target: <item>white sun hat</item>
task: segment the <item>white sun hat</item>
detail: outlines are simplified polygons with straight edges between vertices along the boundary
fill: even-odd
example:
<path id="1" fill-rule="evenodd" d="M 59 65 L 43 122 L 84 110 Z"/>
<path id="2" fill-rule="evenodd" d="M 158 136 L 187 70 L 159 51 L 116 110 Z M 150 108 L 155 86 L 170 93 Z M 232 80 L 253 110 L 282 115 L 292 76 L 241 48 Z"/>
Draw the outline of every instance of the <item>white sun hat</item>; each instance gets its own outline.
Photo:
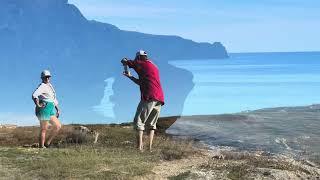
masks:
<path id="1" fill-rule="evenodd" d="M 147 56 L 147 54 L 144 50 L 140 50 L 136 53 L 137 57 L 139 55 L 143 56 Z"/>
<path id="2" fill-rule="evenodd" d="M 50 76 L 51 78 L 51 74 L 49 70 L 43 70 L 41 74 L 41 77 L 45 77 Z"/>

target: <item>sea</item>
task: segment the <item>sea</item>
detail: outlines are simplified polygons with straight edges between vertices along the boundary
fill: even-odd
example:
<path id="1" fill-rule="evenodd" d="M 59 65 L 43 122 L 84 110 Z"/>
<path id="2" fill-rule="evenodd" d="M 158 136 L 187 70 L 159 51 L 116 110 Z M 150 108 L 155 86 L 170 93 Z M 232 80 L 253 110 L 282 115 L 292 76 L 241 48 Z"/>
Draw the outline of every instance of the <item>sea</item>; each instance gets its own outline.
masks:
<path id="1" fill-rule="evenodd" d="M 312 52 L 306 53 L 298 52 L 296 53 L 248 53 L 230 54 L 230 59 L 216 60 L 209 59 L 203 60 L 171 61 L 170 64 L 191 71 L 194 77 L 193 80 L 195 86 L 188 96 L 184 105 L 183 115 L 187 115 L 233 113 L 243 111 L 263 108 L 285 106 L 295 106 L 308 105 L 316 103 L 320 103 L 320 97 L 319 93 L 320 87 L 320 52 Z"/>
<path id="2" fill-rule="evenodd" d="M 311 104 L 320 104 L 320 52 L 297 52 L 293 53 L 237 53 L 231 54 L 229 59 L 219 60 L 205 59 L 174 61 L 169 62 L 175 66 L 192 72 L 195 86 L 186 99 L 182 115 L 187 116 L 237 113 L 247 114 L 250 119 L 240 120 L 217 120 L 204 116 L 200 118 L 195 117 L 178 119 L 174 125 L 168 129 L 169 133 L 179 136 L 192 136 L 206 143 L 212 148 L 226 148 L 246 150 L 260 150 L 272 153 L 315 159 L 319 162 L 320 156 L 320 110 L 314 110 L 309 112 L 308 108 L 312 108 Z M 275 107 L 294 107 L 297 106 L 307 106 L 299 112 L 286 112 L 286 108 L 279 109 L 271 112 L 257 113 L 252 110 Z"/>

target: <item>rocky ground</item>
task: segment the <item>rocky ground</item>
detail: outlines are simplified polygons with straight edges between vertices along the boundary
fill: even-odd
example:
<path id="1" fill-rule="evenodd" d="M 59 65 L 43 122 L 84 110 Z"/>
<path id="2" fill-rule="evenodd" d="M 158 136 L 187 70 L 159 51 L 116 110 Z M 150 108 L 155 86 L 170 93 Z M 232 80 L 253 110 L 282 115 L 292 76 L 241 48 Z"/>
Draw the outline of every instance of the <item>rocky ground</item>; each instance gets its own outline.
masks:
<path id="1" fill-rule="evenodd" d="M 201 155 L 197 155 L 184 159 L 177 160 L 169 162 L 163 162 L 154 168 L 153 171 L 159 179 L 163 178 L 174 179 L 320 179 L 320 171 L 319 166 L 310 164 L 305 162 L 298 162 L 292 159 L 286 157 L 266 156 L 261 154 L 261 152 L 255 152 L 257 153 L 223 151 L 219 152 L 203 151 Z"/>

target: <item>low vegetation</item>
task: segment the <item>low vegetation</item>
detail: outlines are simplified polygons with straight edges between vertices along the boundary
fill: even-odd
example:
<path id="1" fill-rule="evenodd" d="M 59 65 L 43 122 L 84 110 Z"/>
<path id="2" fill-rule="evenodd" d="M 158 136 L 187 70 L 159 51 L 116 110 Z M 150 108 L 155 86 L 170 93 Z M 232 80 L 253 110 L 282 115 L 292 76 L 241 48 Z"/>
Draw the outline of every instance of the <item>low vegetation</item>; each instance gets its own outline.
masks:
<path id="1" fill-rule="evenodd" d="M 313 179 L 320 178 L 320 171 L 316 164 L 312 165 L 284 158 L 272 156 L 264 153 L 225 151 L 212 152 L 190 139 L 178 139 L 161 133 L 157 134 L 154 143 L 154 150 L 151 152 L 147 151 L 141 152 L 136 149 L 135 133 L 130 124 L 122 125 L 88 125 L 87 127 L 94 132 L 89 133 L 88 138 L 79 140 L 73 132 L 74 127 L 79 127 L 79 125 L 72 125 L 64 126 L 61 132 L 54 142 L 53 148 L 41 149 L 32 147 L 38 140 L 39 127 L 19 127 L 15 129 L 0 129 L 0 179 L 158 179 L 163 178 L 175 180 L 182 179 L 301 179 Z M 93 136 L 98 133 L 99 135 L 97 143 L 93 143 Z M 147 136 L 144 141 L 147 142 Z"/>
<path id="2" fill-rule="evenodd" d="M 26 145 L 36 143 L 38 138 L 39 128 L 35 127 L 29 127 L 6 130 L 2 128 L 0 139 L 1 146 L 0 149 L 0 176 L 10 178 L 17 179 L 21 178 L 26 179 L 33 179 L 37 178 L 44 179 L 83 179 L 87 178 L 92 179 L 127 179 L 135 177 L 140 177 L 148 174 L 152 174 L 152 170 L 155 165 L 164 160 L 168 161 L 185 158 L 197 152 L 193 146 L 193 142 L 190 140 L 177 141 L 172 138 L 162 134 L 158 134 L 155 139 L 153 152 L 146 151 L 142 153 L 136 150 L 135 138 L 135 134 L 131 126 L 122 126 L 92 125 L 87 127 L 99 133 L 98 143 L 94 144 L 91 142 L 81 143 L 69 143 L 66 139 L 70 134 L 70 130 L 73 126 L 65 126 L 54 143 L 54 148 L 45 149 L 31 148 L 32 147 L 25 148 Z"/>

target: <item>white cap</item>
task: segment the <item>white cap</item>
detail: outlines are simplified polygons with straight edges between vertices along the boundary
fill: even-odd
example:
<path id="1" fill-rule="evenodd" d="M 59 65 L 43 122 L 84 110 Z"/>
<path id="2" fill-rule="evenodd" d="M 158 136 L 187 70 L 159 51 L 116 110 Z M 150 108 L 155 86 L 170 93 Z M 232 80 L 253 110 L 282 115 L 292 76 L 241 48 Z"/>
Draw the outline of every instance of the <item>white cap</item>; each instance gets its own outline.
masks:
<path id="1" fill-rule="evenodd" d="M 51 78 L 51 74 L 49 70 L 43 70 L 41 74 L 41 77 L 45 77 L 50 76 Z"/>
<path id="2" fill-rule="evenodd" d="M 139 50 L 136 54 L 136 56 L 140 55 L 143 56 L 147 56 L 147 53 L 143 50 Z"/>

